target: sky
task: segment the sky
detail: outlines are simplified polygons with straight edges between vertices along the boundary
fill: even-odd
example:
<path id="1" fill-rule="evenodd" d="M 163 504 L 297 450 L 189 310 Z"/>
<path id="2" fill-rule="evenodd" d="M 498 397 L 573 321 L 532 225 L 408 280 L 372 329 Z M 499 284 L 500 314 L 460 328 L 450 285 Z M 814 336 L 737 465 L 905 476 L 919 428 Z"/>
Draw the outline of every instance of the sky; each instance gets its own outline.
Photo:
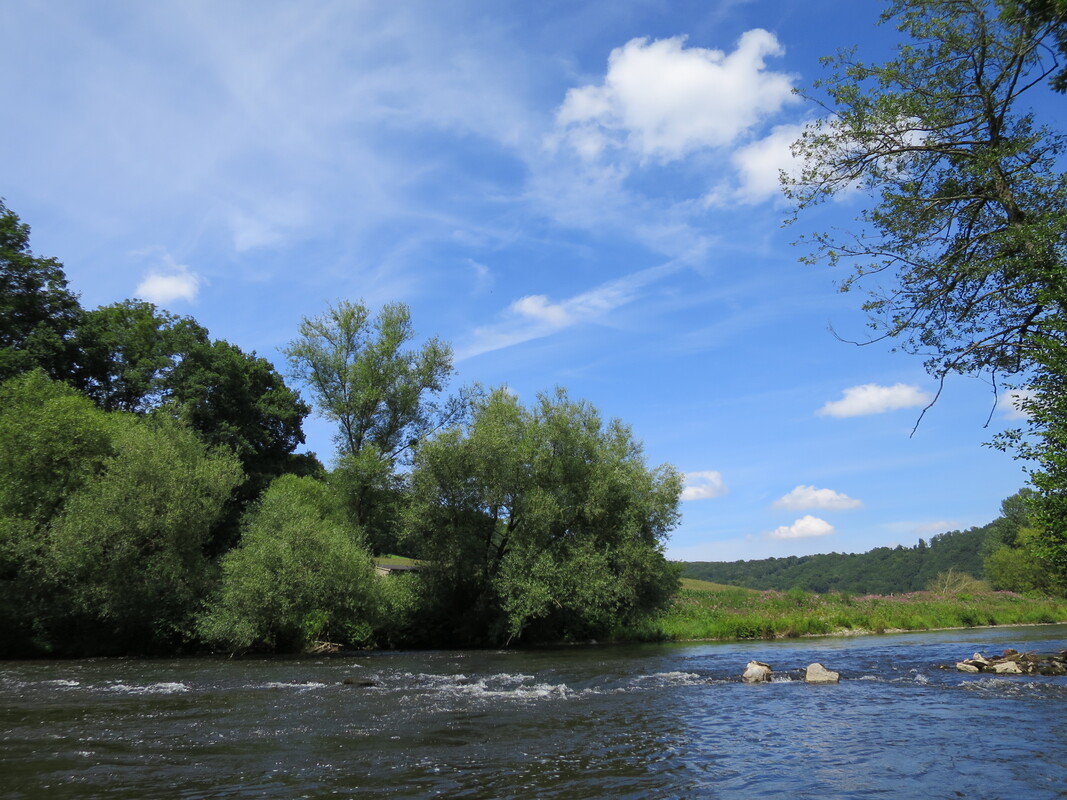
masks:
<path id="1" fill-rule="evenodd" d="M 805 231 L 852 224 L 866 198 L 852 194 L 782 227 L 791 212 L 777 186 L 778 170 L 789 167 L 788 144 L 821 111 L 798 94 L 824 73 L 819 58 L 854 44 L 872 61 L 891 54 L 896 32 L 876 24 L 881 3 L 832 0 L 638 0 L 509 2 L 197 0 L 17 0 L 0 4 L 0 64 L 6 103 L 0 131 L 0 197 L 30 226 L 33 251 L 58 258 L 86 308 L 136 297 L 196 319 L 212 333 L 287 368 L 281 353 L 301 322 L 340 300 L 408 303 L 419 337 L 439 336 L 455 348 L 456 385 L 506 386 L 527 403 L 558 385 L 631 426 L 651 465 L 669 462 L 686 475 L 681 522 L 669 539 L 668 557 L 685 560 L 733 560 L 914 545 L 920 538 L 986 523 L 1026 480 L 1022 464 L 982 443 L 1020 421 L 981 378 L 955 377 L 914 429 L 937 387 L 916 356 L 845 342 L 868 336 L 861 295 L 836 290 L 846 271 L 800 263 L 795 240 Z M 328 463 L 333 455 L 331 423 L 309 417 L 306 444 Z M 1045 122 L 1062 125 L 1062 99 L 1047 106 Z"/>

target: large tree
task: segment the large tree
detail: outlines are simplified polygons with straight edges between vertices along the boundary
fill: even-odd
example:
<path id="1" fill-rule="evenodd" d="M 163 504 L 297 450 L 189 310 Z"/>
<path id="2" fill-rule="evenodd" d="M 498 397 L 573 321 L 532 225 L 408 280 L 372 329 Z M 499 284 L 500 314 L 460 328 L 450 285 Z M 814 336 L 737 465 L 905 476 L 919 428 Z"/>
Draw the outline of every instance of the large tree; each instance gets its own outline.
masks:
<path id="1" fill-rule="evenodd" d="M 398 303 L 386 304 L 374 318 L 365 304 L 342 301 L 317 317 L 303 319 L 297 336 L 286 349 L 292 375 L 309 385 L 318 414 L 337 423 L 338 464 L 333 478 L 347 499 L 353 519 L 366 530 L 372 549 L 380 553 L 395 547 L 396 515 L 402 487 L 394 470 L 397 462 L 410 456 L 416 445 L 433 431 L 461 418 L 469 404 L 465 392 L 442 401 L 438 399 L 453 372 L 451 347 L 433 337 L 417 348 L 411 346 L 415 335 L 407 305 Z"/>
<path id="2" fill-rule="evenodd" d="M 1038 123 L 1030 99 L 1047 92 L 1047 80 L 1057 75 L 1056 44 L 1062 41 L 1064 18 L 1059 2 L 1021 4 L 1012 0 L 895 0 L 882 17 L 896 22 L 902 36 L 895 58 L 884 63 L 862 63 L 851 49 L 827 60 L 832 74 L 813 86 L 828 115 L 810 125 L 793 148 L 803 167 L 797 175 L 784 178 L 784 189 L 801 210 L 843 193 L 866 192 L 872 201 L 851 230 L 812 234 L 808 261 L 852 266 L 841 290 L 864 285 L 872 327 L 907 351 L 925 356 L 928 371 L 942 382 L 951 373 L 984 374 L 996 385 L 1009 375 L 1017 388 L 1030 388 L 1038 447 L 1024 445 L 1019 454 L 1037 458 L 1038 513 L 1049 548 L 1049 564 L 1067 565 L 1067 475 L 1061 417 L 1067 331 L 1067 175 L 1060 168 L 1067 137 Z"/>
<path id="3" fill-rule="evenodd" d="M 953 372 L 1007 374 L 1029 369 L 1037 353 L 1034 334 L 1061 336 L 1055 325 L 1067 308 L 1067 271 L 1063 262 L 1067 240 L 1067 179 L 1057 163 L 1066 142 L 1063 135 L 1038 124 L 1026 103 L 1030 92 L 1040 91 L 1057 66 L 1046 44 L 1056 27 L 1052 22 L 1039 25 L 990 0 L 897 0 L 882 17 L 897 22 L 903 37 L 896 59 L 880 64 L 862 63 L 850 49 L 829 60 L 831 76 L 813 84 L 828 116 L 810 125 L 793 149 L 804 165 L 798 176 L 786 179 L 785 191 L 802 209 L 859 187 L 873 199 L 852 230 L 812 234 L 810 260 L 851 265 L 852 273 L 840 286 L 844 291 L 861 282 L 870 294 L 865 306 L 875 327 L 907 351 L 925 355 L 929 371 L 939 378 Z"/>
<path id="4" fill-rule="evenodd" d="M 681 477 L 669 465 L 650 470 L 630 430 L 617 420 L 605 423 L 590 404 L 570 400 L 563 391 L 539 397 L 531 410 L 523 407 L 512 395 L 498 390 L 480 405 L 468 429 L 452 428 L 418 450 L 412 479 L 414 500 L 409 510 L 408 537 L 417 551 L 431 562 L 424 579 L 433 599 L 438 636 L 485 643 L 531 640 L 578 639 L 603 635 L 663 606 L 677 586 L 677 576 L 662 554 L 666 536 L 676 522 Z"/>
<path id="5" fill-rule="evenodd" d="M 56 259 L 34 256 L 29 246 L 30 229 L 0 199 L 0 382 L 20 373 L 38 367 L 54 378 L 64 379 L 70 376 L 73 356 L 71 337 L 80 320 L 81 309 L 76 296 L 68 290 L 66 278 L 61 264 Z"/>

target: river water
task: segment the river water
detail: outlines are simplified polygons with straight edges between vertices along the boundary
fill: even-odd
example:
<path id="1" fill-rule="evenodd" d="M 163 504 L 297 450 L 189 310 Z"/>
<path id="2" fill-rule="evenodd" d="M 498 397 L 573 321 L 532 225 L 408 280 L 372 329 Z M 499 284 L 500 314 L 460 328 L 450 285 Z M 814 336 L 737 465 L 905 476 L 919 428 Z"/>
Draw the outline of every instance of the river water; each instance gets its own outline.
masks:
<path id="1" fill-rule="evenodd" d="M 529 651 L 380 652 L 349 657 L 282 659 L 87 660 L 60 662 L 0 662 L 0 798 L 229 798 L 412 797 L 508 798 L 1067 798 L 1067 678 L 968 675 L 938 668 L 980 652 L 997 655 L 1005 648 L 1046 652 L 1067 649 L 1067 625 L 786 641 L 590 647 Z M 777 674 L 772 684 L 744 685 L 738 677 L 751 658 L 772 664 Z M 801 670 L 814 660 L 842 673 L 840 685 L 804 685 Z"/>

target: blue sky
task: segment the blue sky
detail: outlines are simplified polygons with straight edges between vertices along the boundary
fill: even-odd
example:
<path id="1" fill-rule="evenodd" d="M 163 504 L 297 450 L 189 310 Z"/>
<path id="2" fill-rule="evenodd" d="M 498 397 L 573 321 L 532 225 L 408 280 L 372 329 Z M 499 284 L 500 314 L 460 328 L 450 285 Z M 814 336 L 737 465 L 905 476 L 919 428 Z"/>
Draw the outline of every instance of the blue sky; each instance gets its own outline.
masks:
<path id="1" fill-rule="evenodd" d="M 821 75 L 818 58 L 857 42 L 872 59 L 890 53 L 894 31 L 874 25 L 881 4 L 821 0 L 658 2 L 239 2 L 100 0 L 94 3 L 25 1 L 0 5 L 0 63 L 8 109 L 0 129 L 0 197 L 31 226 L 34 252 L 59 258 L 87 308 L 136 296 L 195 318 L 219 336 L 285 366 L 277 351 L 294 336 L 300 320 L 341 299 L 408 303 L 418 332 L 453 343 L 459 382 L 509 387 L 526 401 L 558 384 L 631 425 L 653 464 L 670 462 L 689 476 L 681 521 L 667 554 L 685 560 L 733 560 L 911 544 L 941 531 L 984 524 L 1026 479 L 1018 462 L 981 444 L 1012 421 L 1010 408 L 995 409 L 990 385 L 978 379 L 954 378 L 912 437 L 910 432 L 935 385 L 916 357 L 842 343 L 829 330 L 860 339 L 866 332 L 859 296 L 835 291 L 844 273 L 801 264 L 792 241 L 807 228 L 849 223 L 863 205 L 858 196 L 819 209 L 788 229 L 776 179 L 792 137 L 818 110 L 792 93 Z M 308 419 L 308 447 L 328 460 L 332 452 L 330 424 Z"/>

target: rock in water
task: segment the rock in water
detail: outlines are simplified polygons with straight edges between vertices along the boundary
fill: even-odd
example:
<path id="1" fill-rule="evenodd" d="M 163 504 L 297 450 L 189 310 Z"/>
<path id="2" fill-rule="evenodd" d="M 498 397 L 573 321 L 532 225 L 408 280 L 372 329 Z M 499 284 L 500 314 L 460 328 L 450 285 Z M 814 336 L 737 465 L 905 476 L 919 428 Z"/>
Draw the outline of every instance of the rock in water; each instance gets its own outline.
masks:
<path id="1" fill-rule="evenodd" d="M 829 670 L 819 663 L 812 663 L 807 667 L 805 675 L 805 682 L 818 684 L 833 683 L 837 683 L 841 680 L 838 672 Z"/>
<path id="2" fill-rule="evenodd" d="M 956 664 L 956 670 L 963 672 L 976 673 L 980 672 L 980 668 L 973 664 L 965 662 L 960 662 Z"/>
<path id="3" fill-rule="evenodd" d="M 1023 674 L 1023 669 L 1018 664 L 1013 661 L 1004 661 L 993 665 L 993 671 L 997 674 Z"/>
<path id="4" fill-rule="evenodd" d="M 771 667 L 764 663 L 752 660 L 748 663 L 742 676 L 742 680 L 747 683 L 771 682 L 773 671 Z"/>

